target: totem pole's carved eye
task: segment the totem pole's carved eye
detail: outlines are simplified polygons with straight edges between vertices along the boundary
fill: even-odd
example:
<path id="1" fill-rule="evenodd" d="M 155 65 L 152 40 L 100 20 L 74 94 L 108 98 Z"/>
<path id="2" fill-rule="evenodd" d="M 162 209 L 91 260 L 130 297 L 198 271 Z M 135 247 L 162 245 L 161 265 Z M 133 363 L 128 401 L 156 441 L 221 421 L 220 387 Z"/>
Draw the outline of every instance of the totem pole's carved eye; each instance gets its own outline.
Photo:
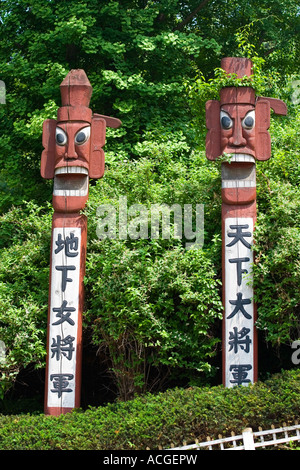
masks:
<path id="1" fill-rule="evenodd" d="M 255 111 L 253 110 L 249 112 L 248 112 L 244 119 L 243 118 L 242 124 L 243 128 L 247 129 L 249 130 L 253 128 L 255 123 Z"/>
<path id="2" fill-rule="evenodd" d="M 77 145 L 81 145 L 87 141 L 89 139 L 90 135 L 90 126 L 89 126 L 82 129 L 76 134 L 75 138 L 75 142 Z"/>
<path id="3" fill-rule="evenodd" d="M 220 115 L 221 127 L 226 130 L 231 129 L 233 125 L 233 122 L 231 118 L 228 113 L 224 112 L 226 111 L 221 110 Z"/>
<path id="4" fill-rule="evenodd" d="M 56 143 L 61 146 L 62 146 L 66 145 L 67 141 L 67 137 L 66 133 L 61 129 L 62 128 L 56 127 Z"/>

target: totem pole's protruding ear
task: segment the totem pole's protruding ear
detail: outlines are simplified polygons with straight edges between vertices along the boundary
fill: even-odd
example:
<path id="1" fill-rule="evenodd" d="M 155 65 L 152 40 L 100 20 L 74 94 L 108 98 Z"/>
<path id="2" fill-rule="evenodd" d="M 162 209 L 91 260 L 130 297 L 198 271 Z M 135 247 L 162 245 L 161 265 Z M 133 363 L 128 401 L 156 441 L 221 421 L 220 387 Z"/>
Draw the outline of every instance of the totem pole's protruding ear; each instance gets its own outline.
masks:
<path id="1" fill-rule="evenodd" d="M 271 138 L 268 130 L 270 126 L 270 104 L 268 100 L 262 100 L 257 101 L 255 109 L 255 125 L 256 131 L 255 138 L 256 140 L 255 145 L 256 151 L 255 155 L 257 160 L 266 160 L 270 158 L 271 154 Z"/>
<path id="2" fill-rule="evenodd" d="M 112 128 L 116 129 L 120 127 L 121 127 L 122 123 L 118 118 L 115 118 L 104 115 L 96 114 L 99 117 L 103 118 L 106 122 L 106 126 Z"/>
<path id="3" fill-rule="evenodd" d="M 208 132 L 206 136 L 206 157 L 210 160 L 214 160 L 221 155 L 221 137 L 220 114 L 220 102 L 217 100 L 210 100 L 206 102 L 206 125 L 208 129 Z"/>
<path id="4" fill-rule="evenodd" d="M 97 179 L 102 177 L 104 173 L 105 161 L 105 157 L 104 152 L 102 148 L 105 144 L 106 128 L 106 122 L 104 118 L 100 115 L 94 114 L 92 119 L 91 128 L 91 148 L 89 168 L 89 177 L 92 178 Z"/>
<path id="5" fill-rule="evenodd" d="M 278 115 L 287 115 L 287 105 L 282 100 L 274 98 L 264 97 L 257 97 L 256 108 L 255 106 L 256 114 L 256 156 L 257 160 L 266 160 L 270 158 L 271 154 L 271 139 L 268 130 L 270 126 L 270 108 Z"/>
<path id="6" fill-rule="evenodd" d="M 44 149 L 42 153 L 41 160 L 41 176 L 46 179 L 54 179 L 55 157 L 55 151 L 56 141 L 55 136 L 57 121 L 53 119 L 48 119 L 43 122 L 43 131 L 42 142 Z"/>

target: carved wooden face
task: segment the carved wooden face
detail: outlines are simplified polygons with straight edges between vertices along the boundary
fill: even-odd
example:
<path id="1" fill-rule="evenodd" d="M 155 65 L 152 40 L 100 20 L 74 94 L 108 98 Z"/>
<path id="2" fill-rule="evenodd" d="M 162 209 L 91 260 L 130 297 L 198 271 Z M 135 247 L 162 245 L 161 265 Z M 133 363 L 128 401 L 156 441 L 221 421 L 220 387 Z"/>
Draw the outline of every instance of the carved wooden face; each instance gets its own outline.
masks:
<path id="1" fill-rule="evenodd" d="M 230 154 L 237 153 L 242 153 L 255 156 L 255 108 L 251 105 L 229 105 L 222 105 L 220 110 L 221 152 Z"/>
<path id="2" fill-rule="evenodd" d="M 88 197 L 89 178 L 101 178 L 104 173 L 104 153 L 102 148 L 105 142 L 106 121 L 98 115 L 94 115 L 91 124 L 83 121 L 76 121 L 58 122 L 55 120 L 45 120 L 43 127 L 43 142 L 44 150 L 42 154 L 41 169 L 41 176 L 47 179 L 54 178 L 53 199 L 53 205 L 55 210 L 59 212 L 75 212 L 83 209 Z"/>
<path id="3" fill-rule="evenodd" d="M 270 124 L 270 104 L 268 100 L 261 99 L 255 103 L 255 107 L 253 104 L 235 103 L 222 104 L 216 100 L 211 100 L 206 103 L 206 123 L 208 130 L 206 138 L 206 155 L 208 159 L 214 160 L 224 153 L 233 154 L 246 154 L 254 157 L 258 160 L 266 160 L 270 158 L 271 154 L 271 139 L 268 131 Z"/>
<path id="4" fill-rule="evenodd" d="M 90 148 L 90 140 L 91 126 L 87 123 L 68 122 L 66 123 L 59 123 L 56 127 L 56 136 L 55 134 L 56 146 L 55 172 L 60 168 L 75 166 L 78 168 L 89 170 Z"/>

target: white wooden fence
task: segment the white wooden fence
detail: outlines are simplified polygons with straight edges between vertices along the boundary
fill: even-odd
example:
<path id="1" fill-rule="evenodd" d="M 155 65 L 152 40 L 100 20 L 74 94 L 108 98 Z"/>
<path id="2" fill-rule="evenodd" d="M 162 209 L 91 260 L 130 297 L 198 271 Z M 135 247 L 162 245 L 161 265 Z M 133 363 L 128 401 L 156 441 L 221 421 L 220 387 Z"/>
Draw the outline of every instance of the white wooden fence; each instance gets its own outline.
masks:
<path id="1" fill-rule="evenodd" d="M 251 428 L 246 428 L 241 435 L 236 435 L 232 432 L 231 437 L 225 437 L 219 436 L 219 439 L 211 440 L 208 437 L 206 442 L 195 442 L 195 444 L 185 445 L 181 447 L 172 447 L 168 450 L 254 450 L 258 448 L 265 448 L 269 446 L 276 446 L 293 442 L 294 441 L 300 441 L 300 426 L 297 421 L 293 426 L 282 425 L 284 426 L 279 428 L 272 427 L 272 429 L 263 431 L 260 427 L 258 432 L 253 432 Z"/>

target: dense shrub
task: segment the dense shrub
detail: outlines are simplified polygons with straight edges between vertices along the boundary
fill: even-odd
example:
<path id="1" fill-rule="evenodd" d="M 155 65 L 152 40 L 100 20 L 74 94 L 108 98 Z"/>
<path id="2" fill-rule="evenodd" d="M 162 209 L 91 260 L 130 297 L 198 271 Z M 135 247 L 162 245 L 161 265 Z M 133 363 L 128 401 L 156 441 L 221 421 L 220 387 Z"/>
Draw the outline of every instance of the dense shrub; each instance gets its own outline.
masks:
<path id="1" fill-rule="evenodd" d="M 205 440 L 208 435 L 216 438 L 220 432 L 226 437 L 232 431 L 239 433 L 246 427 L 251 427 L 255 431 L 260 426 L 266 429 L 286 423 L 291 424 L 299 418 L 300 402 L 300 370 L 284 371 L 268 380 L 244 387 L 225 388 L 221 386 L 213 387 L 193 387 L 186 389 L 179 388 L 155 395 L 147 394 L 131 401 L 115 403 L 85 411 L 75 410 L 71 413 L 57 417 L 38 415 L 0 415 L 0 450 L 135 450 L 169 448 L 173 442 L 177 447 L 184 441 Z"/>
<path id="2" fill-rule="evenodd" d="M 210 168 L 203 153 L 195 153 L 188 159 L 183 158 L 175 164 L 174 157 L 175 151 L 183 152 L 186 142 L 173 135 L 173 142 L 169 136 L 168 141 L 140 144 L 141 159 L 136 162 L 116 162 L 108 160 L 106 177 L 91 188 L 87 212 L 89 224 L 89 240 L 86 275 L 86 308 L 84 319 L 92 334 L 92 341 L 111 362 L 113 375 L 117 383 L 119 395 L 124 399 L 131 398 L 138 392 L 157 390 L 171 373 L 193 383 L 212 373 L 211 359 L 216 352 L 219 339 L 215 332 L 222 316 L 218 268 L 220 263 L 220 244 L 218 238 L 213 240 L 215 228 L 219 226 L 220 215 L 212 196 L 214 181 L 219 177 L 217 167 Z M 194 212 L 197 203 L 205 204 L 205 215 L 209 215 L 204 222 L 204 245 L 194 249 L 186 249 L 184 231 L 182 239 L 174 239 L 172 233 L 174 223 L 171 216 L 171 233 L 169 238 L 162 238 L 162 226 L 158 238 L 151 238 L 151 220 L 146 220 L 147 237 L 135 239 L 128 234 L 124 240 L 119 238 L 118 227 L 113 237 L 98 239 L 97 226 L 102 220 L 97 210 L 104 202 L 110 208 L 116 208 L 116 218 L 122 219 L 119 198 L 125 193 L 128 212 L 128 227 L 135 220 L 141 207 L 149 214 L 154 204 L 171 206 L 176 203 L 184 211 L 184 204 L 192 205 Z M 129 212 L 134 203 L 138 208 L 131 217 Z M 193 213 L 194 231 L 196 217 Z M 216 215 L 218 222 L 213 220 Z"/>
<path id="3" fill-rule="evenodd" d="M 0 359 L 0 399 L 13 384 L 20 370 L 33 363 L 37 367 L 43 367 L 45 354 L 48 300 L 50 243 L 51 231 L 51 213 L 48 208 L 39 207 L 32 203 L 24 203 L 22 207 L 15 207 L 0 217 L 0 245 L 1 249 L 0 262 L 0 339 L 5 348 L 5 356 Z"/>

